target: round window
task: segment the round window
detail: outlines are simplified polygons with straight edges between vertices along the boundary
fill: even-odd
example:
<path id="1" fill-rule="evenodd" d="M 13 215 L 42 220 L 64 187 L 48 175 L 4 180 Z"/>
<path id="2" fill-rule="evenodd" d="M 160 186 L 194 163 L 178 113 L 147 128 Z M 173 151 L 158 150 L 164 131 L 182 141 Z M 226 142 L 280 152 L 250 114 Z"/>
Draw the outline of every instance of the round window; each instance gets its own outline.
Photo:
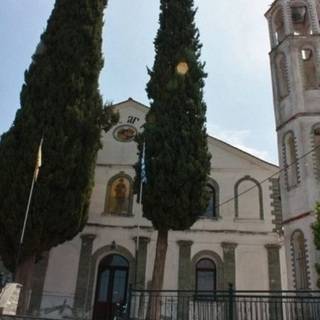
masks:
<path id="1" fill-rule="evenodd" d="M 130 125 L 121 125 L 116 128 L 115 129 L 113 133 L 115 139 L 121 142 L 128 142 L 132 141 L 135 137 L 137 133 L 137 132 L 136 128 Z"/>

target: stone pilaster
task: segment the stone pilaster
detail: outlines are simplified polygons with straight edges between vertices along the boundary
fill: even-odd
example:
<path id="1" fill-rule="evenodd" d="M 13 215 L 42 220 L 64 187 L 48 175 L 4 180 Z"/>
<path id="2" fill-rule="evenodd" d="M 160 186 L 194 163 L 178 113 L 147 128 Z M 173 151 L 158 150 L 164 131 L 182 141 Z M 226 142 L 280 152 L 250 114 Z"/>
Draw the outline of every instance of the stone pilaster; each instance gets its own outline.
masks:
<path id="1" fill-rule="evenodd" d="M 177 241 L 179 248 L 179 261 L 178 282 L 178 290 L 194 290 L 193 285 L 194 285 L 192 280 L 194 277 L 192 274 L 191 252 L 191 247 L 193 243 L 193 241 L 189 241 L 179 240 L 181 241 Z"/>
<path id="2" fill-rule="evenodd" d="M 177 243 L 179 247 L 179 258 L 178 281 L 178 290 L 194 290 L 194 280 L 195 276 L 193 275 L 193 271 L 191 259 L 191 248 L 193 241 L 178 240 Z M 178 300 L 178 320 L 187 320 L 189 315 L 189 297 L 179 293 Z"/>
<path id="3" fill-rule="evenodd" d="M 280 257 L 280 246 L 276 244 L 268 244 L 265 246 L 267 250 L 268 258 L 268 262 L 269 284 L 269 290 L 273 291 L 274 290 L 281 290 L 281 280 Z M 282 306 L 279 306 L 279 304 L 272 302 L 269 305 L 269 314 L 270 320 L 274 320 L 279 319 L 282 315 Z M 308 319 L 307 316 L 306 319 Z"/>
<path id="4" fill-rule="evenodd" d="M 281 279 L 280 258 L 280 245 L 274 244 L 269 244 L 265 245 L 266 250 L 267 248 L 268 262 L 269 285 L 269 290 L 281 290 Z"/>
<path id="5" fill-rule="evenodd" d="M 236 285 L 236 271 L 235 250 L 237 246 L 237 244 L 232 242 L 222 242 L 221 245 L 223 249 L 223 254 L 224 272 L 224 276 L 223 287 L 226 291 L 230 283 L 231 284 L 232 284 L 235 289 Z"/>
<path id="6" fill-rule="evenodd" d="M 139 237 L 139 249 L 137 250 L 136 263 L 135 287 L 136 289 L 143 290 L 145 289 L 146 276 L 147 256 L 148 243 L 150 242 L 150 238 L 148 237 Z M 134 241 L 135 241 L 137 246 L 137 237 L 134 237 Z"/>
<path id="7" fill-rule="evenodd" d="M 79 312 L 84 311 L 87 303 L 89 278 L 91 266 L 91 260 L 92 254 L 93 242 L 96 236 L 95 234 L 81 234 L 81 242 L 82 240 L 79 262 L 78 272 L 76 285 L 74 307 L 74 311 Z"/>

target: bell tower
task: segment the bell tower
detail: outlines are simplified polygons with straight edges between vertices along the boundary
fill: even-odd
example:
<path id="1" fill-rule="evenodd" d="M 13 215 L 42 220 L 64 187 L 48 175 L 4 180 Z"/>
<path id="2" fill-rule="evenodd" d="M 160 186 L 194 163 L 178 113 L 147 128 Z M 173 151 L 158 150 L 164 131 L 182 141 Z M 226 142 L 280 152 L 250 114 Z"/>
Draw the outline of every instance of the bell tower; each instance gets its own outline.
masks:
<path id="1" fill-rule="evenodd" d="M 283 227 L 285 243 L 289 289 L 316 289 L 317 275 L 315 265 L 319 260 L 319 254 L 315 249 L 311 225 L 315 219 L 314 209 L 317 201 L 320 201 L 320 28 L 319 24 L 320 12 L 320 0 L 275 0 L 265 15 L 268 21 L 270 34 L 271 48 L 270 57 L 272 77 L 275 117 L 278 142 L 279 162 L 282 170 L 280 178 L 283 216 Z"/>

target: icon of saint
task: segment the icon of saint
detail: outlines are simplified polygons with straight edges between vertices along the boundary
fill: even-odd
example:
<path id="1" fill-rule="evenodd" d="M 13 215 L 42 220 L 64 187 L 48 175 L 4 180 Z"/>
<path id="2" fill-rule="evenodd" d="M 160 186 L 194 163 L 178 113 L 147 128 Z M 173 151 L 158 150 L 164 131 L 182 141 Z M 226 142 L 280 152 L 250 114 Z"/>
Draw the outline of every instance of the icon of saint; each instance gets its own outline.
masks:
<path id="1" fill-rule="evenodd" d="M 114 192 L 115 205 L 114 208 L 115 213 L 126 213 L 127 209 L 126 207 L 127 193 L 127 187 L 125 183 L 123 178 L 120 178 L 115 187 Z"/>

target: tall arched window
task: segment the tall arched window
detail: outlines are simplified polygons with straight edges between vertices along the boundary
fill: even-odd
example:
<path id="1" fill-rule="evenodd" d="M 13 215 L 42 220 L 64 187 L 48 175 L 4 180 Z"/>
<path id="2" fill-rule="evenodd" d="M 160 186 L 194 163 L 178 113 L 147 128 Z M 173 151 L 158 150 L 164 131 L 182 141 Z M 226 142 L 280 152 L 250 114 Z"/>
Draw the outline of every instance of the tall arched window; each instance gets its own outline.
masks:
<path id="1" fill-rule="evenodd" d="M 294 136 L 292 132 L 290 132 L 285 135 L 284 140 L 284 158 L 285 162 L 287 186 L 288 188 L 292 188 L 298 184 L 298 168 L 296 151 L 295 146 L 295 141 Z"/>
<path id="2" fill-rule="evenodd" d="M 302 71 L 304 81 L 304 85 L 305 89 L 314 89 L 318 87 L 318 83 L 316 67 L 315 52 L 313 48 L 309 47 L 305 47 L 301 49 Z"/>
<path id="3" fill-rule="evenodd" d="M 287 69 L 287 62 L 286 57 L 283 53 L 279 53 L 276 57 L 276 75 L 278 92 L 279 98 L 282 99 L 289 95 L 289 87 Z"/>
<path id="4" fill-rule="evenodd" d="M 133 183 L 131 177 L 122 173 L 121 173 L 110 179 L 107 188 L 105 206 L 105 214 L 128 216 L 132 214 L 132 209 L 133 187 Z"/>
<path id="5" fill-rule="evenodd" d="M 294 275 L 295 279 L 295 285 L 297 290 L 308 289 L 308 285 L 307 268 L 306 258 L 305 241 L 303 232 L 301 230 L 297 230 L 292 233 L 291 241 L 293 256 Z"/>
<path id="6" fill-rule="evenodd" d="M 318 1 L 316 4 L 316 10 L 318 18 L 320 17 L 320 4 Z M 320 20 L 319 23 L 320 25 Z"/>
<path id="7" fill-rule="evenodd" d="M 292 2 L 291 7 L 291 17 L 294 35 L 304 35 L 311 34 L 311 30 L 312 30 L 310 22 L 309 12 L 307 4 L 305 2 L 297 1 L 290 1 Z"/>
<path id="8" fill-rule="evenodd" d="M 217 281 L 216 277 L 217 271 L 216 264 L 211 259 L 207 258 L 202 258 L 204 259 L 199 260 L 196 265 L 196 290 L 201 296 L 201 291 L 208 291 L 213 292 L 216 290 L 217 286 Z M 203 295 L 206 295 L 206 292 L 202 292 Z"/>
<path id="9" fill-rule="evenodd" d="M 273 16 L 272 22 L 274 34 L 275 42 L 276 45 L 280 43 L 284 38 L 285 36 L 285 32 L 284 21 L 283 12 L 282 8 L 279 8 L 275 13 Z"/>
<path id="10" fill-rule="evenodd" d="M 249 176 L 245 176 L 245 177 L 241 179 L 236 183 L 235 188 L 235 214 L 236 218 L 245 219 L 264 219 L 263 206 L 263 195 L 262 188 L 258 181 L 253 178 Z"/>
<path id="11" fill-rule="evenodd" d="M 320 177 L 320 123 L 315 125 L 312 128 L 311 134 L 312 136 L 312 143 L 314 151 L 313 153 L 314 167 L 317 177 Z"/>
<path id="12" fill-rule="evenodd" d="M 209 183 L 207 185 L 207 190 L 209 198 L 209 200 L 208 205 L 206 210 L 202 216 L 208 218 L 213 218 L 215 219 L 219 217 L 219 186 L 216 181 L 212 180 L 214 179 L 209 179 Z"/>

